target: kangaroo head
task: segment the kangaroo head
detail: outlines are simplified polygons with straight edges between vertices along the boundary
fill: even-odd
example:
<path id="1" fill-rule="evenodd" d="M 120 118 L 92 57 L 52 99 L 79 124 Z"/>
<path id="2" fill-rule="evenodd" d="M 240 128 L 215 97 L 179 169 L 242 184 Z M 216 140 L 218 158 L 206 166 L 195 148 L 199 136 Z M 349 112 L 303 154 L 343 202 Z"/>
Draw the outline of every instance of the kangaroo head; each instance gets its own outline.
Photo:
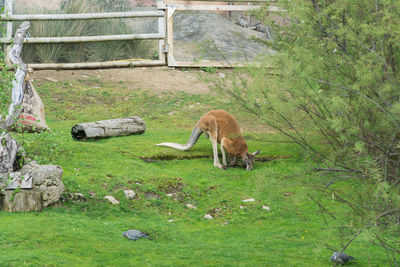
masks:
<path id="1" fill-rule="evenodd" d="M 254 156 L 258 155 L 260 152 L 260 150 L 258 150 L 252 153 L 246 152 L 242 159 L 243 162 L 246 166 L 246 170 L 252 170 L 253 168 L 253 166 Z"/>

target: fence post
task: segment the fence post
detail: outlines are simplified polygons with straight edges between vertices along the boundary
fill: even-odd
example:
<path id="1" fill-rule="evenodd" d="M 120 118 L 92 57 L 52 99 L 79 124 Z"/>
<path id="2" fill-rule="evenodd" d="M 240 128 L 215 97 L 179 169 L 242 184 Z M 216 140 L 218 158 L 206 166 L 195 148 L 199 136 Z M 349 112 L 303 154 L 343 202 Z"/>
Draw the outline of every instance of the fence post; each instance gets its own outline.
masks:
<path id="1" fill-rule="evenodd" d="M 167 7 L 167 40 L 169 48 L 168 55 L 168 66 L 175 66 L 177 65 L 176 61 L 174 57 L 174 53 L 173 36 L 173 15 L 176 9 L 177 8 L 173 5 Z"/>
<path id="2" fill-rule="evenodd" d="M 158 18 L 158 33 L 161 35 L 166 36 L 166 14 L 165 5 L 163 4 L 163 0 L 157 0 L 157 6 L 159 11 L 163 11 L 164 12 L 164 16 Z M 164 63 L 165 65 L 166 61 L 166 56 L 165 51 L 166 53 L 165 44 L 165 38 L 160 40 L 159 41 L 158 50 L 159 56 L 159 60 L 162 60 Z"/>
<path id="3" fill-rule="evenodd" d="M 11 0 L 5 0 L 4 10 L 4 14 L 7 16 L 9 16 L 13 14 L 13 1 Z M 9 66 L 11 66 L 11 62 L 10 59 L 9 54 L 11 50 L 11 44 L 5 44 L 4 48 L 5 58 L 5 63 Z M 6 36 L 4 36 L 8 39 L 11 39 L 12 37 L 12 29 L 13 31 L 12 21 L 7 21 L 6 28 Z"/>

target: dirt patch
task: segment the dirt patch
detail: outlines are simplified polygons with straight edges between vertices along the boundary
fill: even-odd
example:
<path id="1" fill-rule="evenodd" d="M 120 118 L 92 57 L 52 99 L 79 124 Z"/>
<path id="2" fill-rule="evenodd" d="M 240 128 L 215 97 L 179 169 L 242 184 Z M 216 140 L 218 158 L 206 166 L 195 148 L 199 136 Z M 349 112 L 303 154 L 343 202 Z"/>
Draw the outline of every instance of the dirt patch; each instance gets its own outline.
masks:
<path id="1" fill-rule="evenodd" d="M 52 82 L 56 81 L 61 82 L 72 82 L 78 80 L 85 81 L 98 80 L 104 83 L 111 82 L 118 86 L 121 86 L 137 88 L 149 90 L 156 93 L 169 92 L 175 92 L 182 91 L 193 94 L 205 94 L 209 92 L 209 85 L 205 82 L 200 80 L 198 76 L 199 72 L 197 71 L 188 71 L 177 69 L 173 69 L 166 67 L 154 67 L 150 68 L 144 67 L 138 68 L 99 69 L 93 70 L 64 70 L 60 71 L 52 70 L 36 70 L 31 76 L 35 84 L 40 85 L 46 82 Z"/>
<path id="2" fill-rule="evenodd" d="M 212 158 L 212 155 L 190 155 L 186 156 L 170 155 L 153 155 L 155 156 L 147 157 L 140 157 L 143 161 L 148 162 L 157 162 L 173 160 L 188 160 L 206 158 Z M 255 156 L 254 161 L 266 162 L 278 159 L 288 159 L 292 157 L 288 156 L 262 156 L 260 157 L 256 157 Z"/>

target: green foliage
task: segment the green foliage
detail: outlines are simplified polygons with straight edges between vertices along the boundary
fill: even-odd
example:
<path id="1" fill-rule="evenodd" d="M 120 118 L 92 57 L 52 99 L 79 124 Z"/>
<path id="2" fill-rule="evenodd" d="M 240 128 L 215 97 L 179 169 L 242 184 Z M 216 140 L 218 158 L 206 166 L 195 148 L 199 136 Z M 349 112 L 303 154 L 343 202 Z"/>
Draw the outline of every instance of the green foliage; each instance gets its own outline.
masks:
<path id="1" fill-rule="evenodd" d="M 28 158 L 36 161 L 40 164 L 48 164 L 53 162 L 53 158 L 61 155 L 62 154 L 68 154 L 69 152 L 64 150 L 64 146 L 66 142 L 66 137 L 62 136 L 55 131 L 43 131 L 45 132 L 26 133 L 22 133 L 16 136 L 19 143 L 23 146 Z"/>
<path id="2" fill-rule="evenodd" d="M 277 1 L 280 6 L 288 11 L 281 16 L 287 16 L 290 23 L 284 24 L 282 19 L 268 22 L 273 24 L 277 38 L 269 44 L 279 51 L 275 57 L 266 59 L 269 66 L 273 66 L 279 74 L 272 76 L 269 68 L 237 70 L 228 82 L 219 80 L 215 82 L 216 87 L 242 107 L 265 123 L 277 129 L 304 149 L 305 153 L 314 163 L 310 168 L 327 171 L 321 173 L 321 180 L 312 184 L 313 190 L 330 196 L 334 193 L 351 211 L 347 220 L 336 222 L 341 226 L 346 225 L 350 227 L 346 235 L 354 235 L 359 231 L 374 232 L 375 236 L 370 241 L 387 247 L 394 259 L 398 258 L 399 247 L 395 240 L 399 238 L 398 232 L 392 232 L 392 226 L 398 224 L 400 200 L 399 195 L 400 169 L 399 170 L 400 152 L 398 145 L 400 141 L 400 92 L 399 88 L 400 74 L 400 1 L 352 0 L 326 1 L 302 1 Z M 265 16 L 266 11 L 261 9 L 260 14 Z M 351 181 L 350 186 L 343 181 Z"/>

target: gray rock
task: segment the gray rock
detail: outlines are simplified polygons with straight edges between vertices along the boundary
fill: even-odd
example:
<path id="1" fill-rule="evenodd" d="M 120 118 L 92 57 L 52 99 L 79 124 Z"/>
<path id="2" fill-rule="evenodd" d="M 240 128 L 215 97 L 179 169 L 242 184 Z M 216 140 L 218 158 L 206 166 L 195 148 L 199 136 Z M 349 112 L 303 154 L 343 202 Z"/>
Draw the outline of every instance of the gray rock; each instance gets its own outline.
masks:
<path id="1" fill-rule="evenodd" d="M 330 258 L 330 261 L 333 262 L 337 263 L 341 265 L 342 265 L 351 260 L 354 260 L 354 257 L 348 255 L 342 252 L 334 252 Z"/>
<path id="2" fill-rule="evenodd" d="M 62 177 L 63 171 L 61 167 L 56 165 L 40 165 L 33 161 L 28 164 L 24 165 L 19 171 L 8 173 L 4 173 L 0 174 L 0 185 L 3 184 L 2 186 L 9 189 L 23 188 L 30 188 L 38 190 L 43 192 L 43 206 L 45 207 L 52 204 L 57 202 L 60 198 L 62 193 L 64 190 L 64 185 L 62 181 Z M 4 186 L 4 181 L 8 178 L 6 177 L 10 177 L 13 179 L 8 181 L 6 186 Z"/>
<path id="3" fill-rule="evenodd" d="M 62 181 L 62 177 L 63 171 L 61 167 L 56 165 L 40 165 L 33 161 L 26 165 L 21 169 L 21 173 L 29 174 L 33 178 L 34 188 L 43 191 L 43 206 L 45 207 L 51 204 L 56 203 L 60 199 L 61 195 L 64 190 L 64 185 Z"/>
<path id="4" fill-rule="evenodd" d="M 136 195 L 136 193 L 132 190 L 124 190 L 124 194 L 127 199 L 133 199 Z"/>
<path id="5" fill-rule="evenodd" d="M 69 193 L 68 196 L 71 200 L 80 200 L 85 201 L 86 199 L 86 197 L 81 193 Z"/>
<path id="6" fill-rule="evenodd" d="M 131 240 L 135 240 L 135 241 L 141 238 L 144 238 L 152 240 L 153 239 L 148 236 L 150 234 L 146 233 L 145 233 L 139 230 L 129 230 L 125 232 L 123 232 L 122 236 L 125 237 L 126 237 Z"/>
<path id="7" fill-rule="evenodd" d="M 120 202 L 112 196 L 106 195 L 108 196 L 103 197 L 110 202 L 115 205 L 119 204 Z"/>
<path id="8" fill-rule="evenodd" d="M 276 52 L 254 40 L 254 38 L 267 39 L 263 33 L 241 27 L 230 20 L 216 13 L 200 11 L 187 11 L 183 12 L 177 11 L 174 15 L 174 53 L 177 60 L 194 60 L 198 59 L 221 60 L 233 62 L 255 61 L 260 54 L 265 54 L 266 50 L 270 55 Z M 200 51 L 206 48 L 205 44 L 211 39 L 213 44 L 208 47 L 206 55 Z M 216 46 L 219 51 L 213 51 Z M 201 49 L 196 51 L 199 45 Z"/>

